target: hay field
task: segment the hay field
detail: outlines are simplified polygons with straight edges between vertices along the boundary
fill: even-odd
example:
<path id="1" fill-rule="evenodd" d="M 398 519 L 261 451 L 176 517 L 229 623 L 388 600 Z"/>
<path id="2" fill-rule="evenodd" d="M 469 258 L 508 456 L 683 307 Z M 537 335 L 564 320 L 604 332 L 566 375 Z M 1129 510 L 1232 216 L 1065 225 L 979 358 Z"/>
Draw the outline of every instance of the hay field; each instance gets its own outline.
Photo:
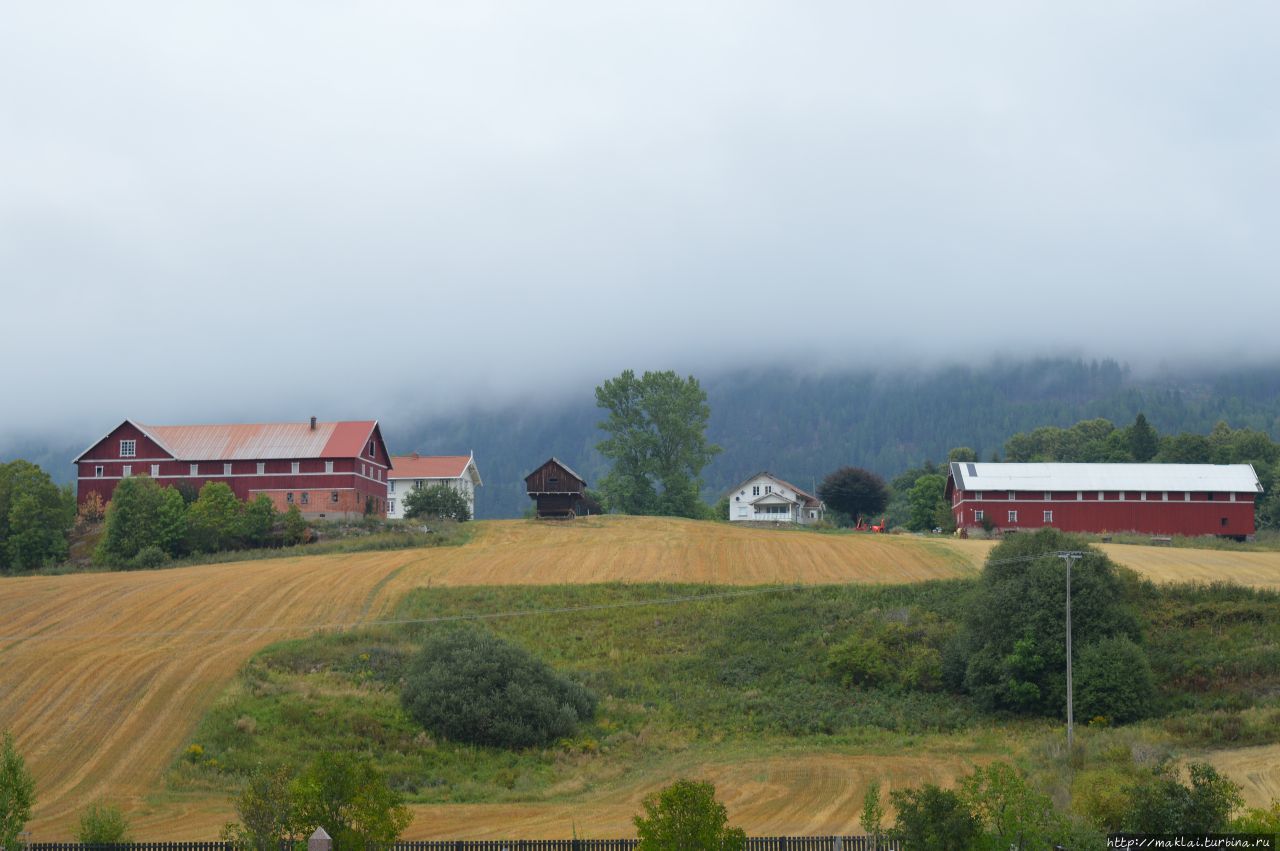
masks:
<path id="1" fill-rule="evenodd" d="M 1229 750 L 1209 751 L 1202 756 L 1221 772 L 1243 786 L 1242 793 L 1247 806 L 1261 808 L 1269 807 L 1273 800 L 1280 800 L 1280 745 L 1267 745 Z"/>
<path id="2" fill-rule="evenodd" d="M 38 806 L 30 829 L 38 839 L 70 837 L 79 810 L 96 797 L 109 797 L 145 818 L 148 839 L 183 838 L 182 811 L 211 811 L 206 802 L 189 801 L 158 809 L 147 802 L 205 710 L 233 679 L 241 664 L 267 643 L 320 628 L 354 624 L 385 614 L 406 589 L 420 585 L 511 584 L 618 581 L 680 581 L 744 584 L 783 582 L 903 582 L 960 575 L 973 569 L 971 561 L 936 546 L 913 540 L 740 529 L 725 525 L 661 519 L 599 518 L 568 524 L 539 524 L 522 521 L 480 523 L 474 541 L 461 547 L 280 559 L 129 573 L 5 578 L 0 583 L 0 729 L 11 728 L 38 782 Z M 228 814 L 224 800 L 212 810 L 221 822 Z"/>
<path id="3" fill-rule="evenodd" d="M 1229 581 L 1252 587 L 1280 588 L 1280 552 L 1215 550 L 1124 544 L 1098 544 L 1099 548 L 1117 563 L 1128 567 L 1159 583 Z M 935 546 L 951 549 L 959 557 L 979 565 L 996 542 L 977 539 L 934 539 Z"/>

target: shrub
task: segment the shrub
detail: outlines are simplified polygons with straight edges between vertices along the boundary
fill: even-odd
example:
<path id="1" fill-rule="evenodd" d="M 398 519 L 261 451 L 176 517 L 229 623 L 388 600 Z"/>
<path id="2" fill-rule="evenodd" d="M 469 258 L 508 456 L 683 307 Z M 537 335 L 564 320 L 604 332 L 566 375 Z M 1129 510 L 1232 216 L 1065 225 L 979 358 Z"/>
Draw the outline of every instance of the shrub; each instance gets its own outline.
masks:
<path id="1" fill-rule="evenodd" d="M 93 803 L 81 814 L 77 836 L 80 843 L 85 844 L 99 845 L 128 843 L 132 841 L 129 835 L 129 824 L 126 816 L 118 806 L 107 804 L 98 801 Z"/>
<path id="2" fill-rule="evenodd" d="M 170 561 L 170 557 L 163 549 L 153 544 L 143 548 L 135 555 L 125 563 L 129 569 L 152 569 L 162 567 Z"/>
<path id="3" fill-rule="evenodd" d="M 402 704 L 409 715 L 434 734 L 459 742 L 513 748 L 543 745 L 574 734 L 580 721 L 593 717 L 596 697 L 580 685 L 556 674 L 550 667 L 523 649 L 486 632 L 466 628 L 429 637 L 410 665 L 401 693 Z"/>
<path id="4" fill-rule="evenodd" d="M 1149 715 L 1155 695 L 1154 677 L 1144 651 L 1127 637 L 1117 636 L 1091 643 L 1082 648 L 1074 668 L 1075 710 L 1079 718 L 1103 718 L 1112 723 L 1126 723 Z"/>
<path id="5" fill-rule="evenodd" d="M 942 650 L 954 634 L 954 627 L 934 614 L 913 607 L 884 613 L 874 609 L 865 614 L 850 637 L 829 652 L 827 664 L 828 671 L 847 687 L 856 685 L 873 687 L 891 685 L 905 689 L 936 690 L 942 686 Z"/>
<path id="6" fill-rule="evenodd" d="M 976 845 L 981 834 L 981 825 L 978 817 L 959 794 L 951 790 L 945 790 L 933 784 L 927 784 L 919 789 L 894 790 L 889 796 L 897 813 L 895 826 L 889 835 L 913 851 L 968 851 Z"/>
<path id="7" fill-rule="evenodd" d="M 347 754 L 321 753 L 289 786 L 295 824 L 301 828 L 300 833 L 310 832 L 312 825 L 323 825 L 334 841 L 334 851 L 363 851 L 371 843 L 391 843 L 397 840 L 412 819 L 400 793 L 390 788 L 380 773 L 368 762 L 359 760 Z"/>
<path id="8" fill-rule="evenodd" d="M 643 802 L 644 814 L 633 818 L 639 840 L 637 851 L 742 851 L 746 846 L 746 835 L 742 829 L 729 827 L 726 808 L 716 800 L 714 784 L 681 779 L 671 785 L 646 797 Z"/>
<path id="9" fill-rule="evenodd" d="M 1155 770 L 1147 772 L 1125 790 L 1128 806 L 1120 830 L 1129 833 L 1165 833 L 1200 834 L 1224 832 L 1229 825 L 1231 813 L 1242 804 L 1239 787 L 1206 763 L 1192 763 L 1188 768 L 1190 784 L 1183 784 L 1175 764 L 1165 763 Z"/>
<path id="10" fill-rule="evenodd" d="M 308 536 L 308 529 L 306 521 L 302 516 L 299 506 L 295 504 L 291 504 L 285 513 L 283 522 L 284 528 L 284 541 L 286 545 L 292 546 L 304 543 Z"/>
<path id="11" fill-rule="evenodd" d="M 260 766 L 250 775 L 233 802 L 240 822 L 229 823 L 222 829 L 221 838 L 253 851 L 276 851 L 286 842 L 304 839 L 303 829 L 298 825 L 291 788 L 293 773 L 287 768 L 266 769 Z"/>
<path id="12" fill-rule="evenodd" d="M 186 508 L 180 494 L 172 488 L 163 488 L 150 478 L 143 476 L 132 476 L 119 481 L 107 510 L 104 533 L 94 554 L 94 562 L 115 566 L 126 563 L 145 547 L 155 546 L 172 555 L 178 554 L 186 527 Z"/>
<path id="13" fill-rule="evenodd" d="M 77 508 L 77 520 L 84 524 L 96 523 L 104 519 L 106 508 L 101 495 L 96 492 L 91 492 Z"/>

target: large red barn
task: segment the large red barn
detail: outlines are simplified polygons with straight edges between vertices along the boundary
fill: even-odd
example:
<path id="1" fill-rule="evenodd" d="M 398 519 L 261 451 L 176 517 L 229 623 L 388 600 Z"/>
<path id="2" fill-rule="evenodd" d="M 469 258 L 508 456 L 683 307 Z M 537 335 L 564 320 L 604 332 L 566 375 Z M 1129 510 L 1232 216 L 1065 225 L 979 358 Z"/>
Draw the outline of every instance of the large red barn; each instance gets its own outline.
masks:
<path id="1" fill-rule="evenodd" d="M 945 492 L 958 528 L 980 528 L 986 519 L 1004 531 L 1052 527 L 1069 532 L 1133 532 L 1156 535 L 1214 535 L 1244 538 L 1255 534 L 1254 503 L 1262 488 L 1252 465 L 1063 463 L 951 463 Z"/>
<path id="2" fill-rule="evenodd" d="M 209 481 L 225 482 L 242 501 L 266 494 L 281 512 L 294 504 L 308 517 L 343 518 L 362 514 L 368 509 L 381 515 L 385 512 L 389 456 L 376 421 L 317 422 L 314 417 L 308 422 L 287 423 L 162 426 L 142 425 L 126 420 L 76 458 L 78 499 L 82 502 L 93 492 L 108 502 L 121 478 L 146 474 L 164 486 L 188 485 L 197 490 Z"/>

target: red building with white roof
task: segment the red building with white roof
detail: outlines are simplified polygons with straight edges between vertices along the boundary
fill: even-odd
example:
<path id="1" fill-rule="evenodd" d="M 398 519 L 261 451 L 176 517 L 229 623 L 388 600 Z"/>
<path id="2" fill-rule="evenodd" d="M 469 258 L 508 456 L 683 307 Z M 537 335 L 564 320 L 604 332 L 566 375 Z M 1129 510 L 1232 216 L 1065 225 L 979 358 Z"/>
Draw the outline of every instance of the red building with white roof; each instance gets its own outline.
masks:
<path id="1" fill-rule="evenodd" d="M 209 481 L 226 482 L 240 500 L 251 500 L 265 493 L 280 511 L 297 504 L 304 515 L 314 518 L 345 518 L 385 510 L 390 459 L 376 421 L 317 422 L 315 418 L 298 423 L 154 426 L 125 421 L 76 457 L 78 500 L 82 502 L 93 492 L 108 502 L 119 480 L 132 475 L 148 475 L 163 486 L 187 485 L 197 490 Z"/>
<path id="2" fill-rule="evenodd" d="M 388 475 L 389 485 L 387 507 L 387 516 L 391 518 L 404 518 L 404 499 L 413 489 L 444 484 L 454 488 L 467 499 L 471 516 L 475 518 L 475 490 L 483 484 L 474 459 L 474 453 L 464 456 L 426 456 L 415 452 L 409 455 L 391 457 L 391 471 Z"/>
<path id="3" fill-rule="evenodd" d="M 985 463 L 951 462 L 945 492 L 958 528 L 982 527 L 985 519 L 1004 531 L 1052 527 L 1068 532 L 1132 532 L 1160 535 L 1251 537 L 1255 532 L 1254 504 L 1262 488 L 1252 465 L 1063 463 Z"/>

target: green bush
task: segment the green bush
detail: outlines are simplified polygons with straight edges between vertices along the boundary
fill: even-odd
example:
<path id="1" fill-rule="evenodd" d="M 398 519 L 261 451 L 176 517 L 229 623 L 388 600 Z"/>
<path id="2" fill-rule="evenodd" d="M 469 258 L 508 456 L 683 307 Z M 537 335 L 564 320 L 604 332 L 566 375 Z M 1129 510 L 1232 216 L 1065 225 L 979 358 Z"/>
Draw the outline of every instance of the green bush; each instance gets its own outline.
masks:
<path id="1" fill-rule="evenodd" d="M 828 653 L 827 670 L 845 686 L 894 686 L 904 689 L 929 691 L 939 689 L 942 684 L 942 651 L 955 632 L 954 626 L 932 613 L 913 607 L 883 612 L 873 608 L 861 617 L 853 634 Z"/>
<path id="2" fill-rule="evenodd" d="M 1084 645 L 1074 667 L 1075 711 L 1078 717 L 1087 719 L 1102 718 L 1111 723 L 1126 723 L 1152 714 L 1155 691 L 1154 677 L 1144 651 L 1127 637 L 1115 636 Z"/>
<path id="3" fill-rule="evenodd" d="M 94 553 L 94 562 L 114 566 L 125 564 L 147 546 L 155 546 L 172 555 L 179 553 L 186 530 L 186 507 L 180 493 L 172 488 L 163 488 L 147 476 L 133 476 L 122 479 L 117 486 L 107 509 L 104 533 Z"/>
<path id="4" fill-rule="evenodd" d="M 933 784 L 928 784 L 918 789 L 893 790 L 889 796 L 897 813 L 895 825 L 889 835 L 913 851 L 968 851 L 977 845 L 982 833 L 981 822 L 966 800 L 955 791 L 943 789 Z"/>
<path id="5" fill-rule="evenodd" d="M 120 844 L 131 842 L 128 819 L 119 807 L 98 801 L 91 804 L 80 816 L 77 838 L 80 843 L 95 845 Z"/>
<path id="6" fill-rule="evenodd" d="M 409 667 L 400 696 L 406 712 L 430 732 L 455 741 L 515 749 L 544 744 L 575 734 L 579 722 L 593 717 L 596 706 L 595 696 L 578 684 L 560 676 L 527 651 L 486 632 L 464 628 L 429 637 Z"/>
<path id="7" fill-rule="evenodd" d="M 18 838 L 30 817 L 34 801 L 34 781 L 22 757 L 15 748 L 12 734 L 6 730 L 0 740 L 0 849 L 16 847 Z"/>
<path id="8" fill-rule="evenodd" d="M 1203 834 L 1224 832 L 1230 824 L 1230 816 L 1242 803 L 1239 787 L 1206 763 L 1192 763 L 1188 768 L 1190 783 L 1183 784 L 1175 764 L 1166 763 L 1154 770 L 1146 772 L 1125 790 L 1128 807 L 1118 831 L 1130 833 L 1160 833 Z"/>
<path id="9" fill-rule="evenodd" d="M 162 567 L 170 561 L 169 555 L 158 546 L 152 544 L 144 547 L 135 555 L 125 563 L 128 569 L 152 569 Z"/>
<path id="10" fill-rule="evenodd" d="M 452 486 L 444 484 L 438 484 L 427 487 L 415 487 L 404 500 L 405 516 L 412 519 L 421 518 L 440 518 L 451 519 L 461 522 L 471 519 L 468 500 Z"/>
<path id="11" fill-rule="evenodd" d="M 714 784 L 681 779 L 671 785 L 646 797 L 643 802 L 644 814 L 633 818 L 639 841 L 637 851 L 742 851 L 746 846 L 746 835 L 742 829 L 728 826 L 726 806 L 716 801 Z"/>

